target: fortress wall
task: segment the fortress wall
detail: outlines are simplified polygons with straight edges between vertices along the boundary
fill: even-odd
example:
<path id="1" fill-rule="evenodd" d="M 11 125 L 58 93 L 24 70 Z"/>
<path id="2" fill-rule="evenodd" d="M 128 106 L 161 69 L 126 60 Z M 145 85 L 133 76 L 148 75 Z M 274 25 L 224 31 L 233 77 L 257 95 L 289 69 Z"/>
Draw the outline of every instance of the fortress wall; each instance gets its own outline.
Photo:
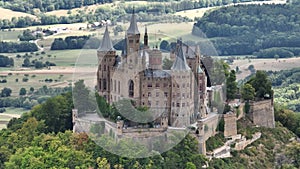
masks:
<path id="1" fill-rule="evenodd" d="M 258 101 L 254 102 L 250 102 L 250 110 L 249 114 L 250 118 L 254 124 L 255 125 L 264 126 L 262 127 L 274 128 L 275 126 L 274 109 L 271 98 L 268 100 Z"/>

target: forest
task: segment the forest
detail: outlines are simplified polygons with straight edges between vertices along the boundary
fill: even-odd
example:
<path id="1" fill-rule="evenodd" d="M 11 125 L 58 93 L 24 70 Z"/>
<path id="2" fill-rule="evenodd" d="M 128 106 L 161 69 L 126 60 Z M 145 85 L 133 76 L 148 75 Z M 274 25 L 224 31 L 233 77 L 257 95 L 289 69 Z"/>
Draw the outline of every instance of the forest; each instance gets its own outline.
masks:
<path id="1" fill-rule="evenodd" d="M 64 16 L 46 15 L 39 12 L 45 12 L 62 9 L 70 9 L 95 4 L 111 3 L 111 0 L 85 0 L 81 1 L 75 0 L 48 0 L 44 1 L 36 0 L 8 0 L 0 3 L 0 7 L 11 9 L 11 10 L 29 13 L 37 16 L 39 20 L 28 17 L 13 17 L 11 20 L 7 19 L 0 19 L 0 28 L 6 29 L 13 28 L 20 28 L 39 25 L 59 24 L 63 24 L 87 22 L 91 23 L 97 21 L 109 19 L 113 21 L 121 21 L 125 18 L 125 19 L 130 17 L 125 14 L 131 14 L 132 10 L 132 6 L 127 5 L 123 2 L 120 3 L 111 8 L 96 8 L 95 13 L 85 10 L 87 9 L 82 9 L 76 14 L 69 13 L 68 16 Z M 135 6 L 135 10 L 139 21 L 174 22 L 180 22 L 193 21 L 190 19 L 174 15 L 171 15 L 175 12 L 192 9 L 195 9 L 207 7 L 218 6 L 239 2 L 244 2 L 244 0 L 215 0 L 183 1 L 161 0 L 167 3 L 161 4 L 162 3 L 146 4 L 140 4 Z M 38 12 L 35 10 L 37 9 L 41 10 Z M 152 2 L 157 2 L 156 0 Z"/>
<path id="2" fill-rule="evenodd" d="M 277 57 L 282 58 L 287 57 L 291 57 L 295 55 L 299 55 L 300 45 L 300 16 L 298 11 L 299 9 L 299 5 L 292 4 L 288 3 L 289 4 L 255 5 L 239 5 L 224 7 L 206 14 L 194 24 L 192 34 L 199 36 L 211 38 L 211 40 L 217 48 L 219 55 L 249 55 L 253 54 L 259 58 L 270 58 Z"/>
<path id="3" fill-rule="evenodd" d="M 34 52 L 38 50 L 38 48 L 36 44 L 35 43 L 25 42 L 0 42 L 0 53 L 7 53 L 24 52 Z"/>
<path id="4" fill-rule="evenodd" d="M 282 70 L 277 72 L 269 71 L 268 74 L 272 82 L 272 85 L 275 92 L 274 93 L 275 102 L 287 107 L 287 108 L 296 112 L 300 112 L 300 107 L 299 103 L 300 99 L 300 84 L 299 86 L 300 80 L 300 68 L 293 68 L 295 69 L 287 70 Z"/>

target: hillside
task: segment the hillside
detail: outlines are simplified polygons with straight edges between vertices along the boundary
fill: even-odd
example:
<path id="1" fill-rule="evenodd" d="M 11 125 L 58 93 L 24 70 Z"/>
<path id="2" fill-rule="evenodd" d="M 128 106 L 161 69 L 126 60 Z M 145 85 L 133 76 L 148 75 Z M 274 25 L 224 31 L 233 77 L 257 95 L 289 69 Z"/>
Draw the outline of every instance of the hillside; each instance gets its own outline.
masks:
<path id="1" fill-rule="evenodd" d="M 72 98 L 69 93 L 61 96 L 57 96 L 50 99 L 34 108 L 30 113 L 25 114 L 19 119 L 14 119 L 10 121 L 8 129 L 0 131 L 0 152 L 1 156 L 0 163 L 0 168 L 11 168 L 15 166 L 25 166 L 33 169 L 35 166 L 44 167 L 61 167 L 74 168 L 78 166 L 85 168 L 89 166 L 92 167 L 106 168 L 103 166 L 109 166 L 116 169 L 124 168 L 141 169 L 156 168 L 161 169 L 186 168 L 189 164 L 201 169 L 204 164 L 209 164 L 209 168 L 270 168 L 286 166 L 292 166 L 299 167 L 300 160 L 298 154 L 300 143 L 294 142 L 293 139 L 295 135 L 280 124 L 276 122 L 276 128 L 270 129 L 252 126 L 247 119 L 238 121 L 238 132 L 249 138 L 254 132 L 262 132 L 262 137 L 241 151 L 236 151 L 232 152 L 233 157 L 222 159 L 213 159 L 210 161 L 202 155 L 198 154 L 197 142 L 194 137 L 188 136 L 172 149 L 160 155 L 152 157 L 137 159 L 131 159 L 117 156 L 105 150 L 96 144 L 85 134 L 72 133 L 70 130 L 72 126 L 71 119 Z M 122 148 L 127 148 L 125 143 Z M 10 148 L 5 148 L 7 144 Z M 68 163 L 71 159 L 72 163 Z M 44 163 L 40 161 L 48 161 Z"/>
<path id="2" fill-rule="evenodd" d="M 201 37 L 206 36 L 211 39 L 218 51 L 219 55 L 249 55 L 253 54 L 260 58 L 282 58 L 300 55 L 299 50 L 300 46 L 299 39 L 300 30 L 299 26 L 300 20 L 298 16 L 298 5 L 292 4 L 282 4 L 278 5 L 272 4 L 270 5 L 237 5 L 221 8 L 206 14 L 195 23 L 192 33 Z"/>

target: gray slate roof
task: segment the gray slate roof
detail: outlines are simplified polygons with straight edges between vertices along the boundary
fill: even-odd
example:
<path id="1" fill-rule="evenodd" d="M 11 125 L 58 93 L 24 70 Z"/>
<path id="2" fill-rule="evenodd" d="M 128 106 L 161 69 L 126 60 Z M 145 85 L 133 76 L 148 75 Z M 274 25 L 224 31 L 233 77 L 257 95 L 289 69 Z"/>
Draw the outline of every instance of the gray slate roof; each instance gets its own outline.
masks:
<path id="1" fill-rule="evenodd" d="M 177 45 L 178 45 L 180 46 L 176 47 L 176 53 L 175 51 L 176 56 L 175 63 L 174 61 L 172 68 L 171 66 L 171 70 L 190 70 L 190 67 L 187 65 L 185 56 L 184 56 L 182 48 L 182 42 L 181 40 L 177 40 Z"/>
<path id="2" fill-rule="evenodd" d="M 102 41 L 102 42 L 99 48 L 98 47 L 98 51 L 115 51 L 115 49 L 113 47 L 112 42 L 110 38 L 108 30 L 108 26 L 106 26 L 106 27 Z"/>
<path id="3" fill-rule="evenodd" d="M 134 12 L 134 9 L 133 11 L 130 23 L 130 25 L 127 31 L 128 34 L 140 34 L 139 30 L 138 29 L 136 20 L 136 16 Z"/>

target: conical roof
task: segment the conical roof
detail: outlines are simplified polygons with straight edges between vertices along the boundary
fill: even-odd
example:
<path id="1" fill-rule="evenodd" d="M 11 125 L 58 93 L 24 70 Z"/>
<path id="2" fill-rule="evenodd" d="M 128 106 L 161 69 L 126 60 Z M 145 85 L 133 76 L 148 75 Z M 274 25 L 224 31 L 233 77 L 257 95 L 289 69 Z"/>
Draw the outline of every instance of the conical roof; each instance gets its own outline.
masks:
<path id="1" fill-rule="evenodd" d="M 99 48 L 98 47 L 98 51 L 114 51 L 115 49 L 113 47 L 112 42 L 110 38 L 108 30 L 108 26 L 106 24 L 106 28 L 103 36 L 102 42 Z"/>
<path id="2" fill-rule="evenodd" d="M 140 34 L 140 33 L 137 26 L 136 17 L 134 10 L 134 8 L 132 14 L 132 15 L 129 28 L 128 27 L 127 34 Z"/>
<path id="3" fill-rule="evenodd" d="M 176 56 L 175 63 L 174 61 L 172 68 L 171 66 L 171 70 L 190 70 L 190 67 L 187 65 L 185 56 L 184 56 L 182 48 L 182 42 L 181 40 L 177 40 L 177 44 L 178 46 L 176 48 Z"/>

